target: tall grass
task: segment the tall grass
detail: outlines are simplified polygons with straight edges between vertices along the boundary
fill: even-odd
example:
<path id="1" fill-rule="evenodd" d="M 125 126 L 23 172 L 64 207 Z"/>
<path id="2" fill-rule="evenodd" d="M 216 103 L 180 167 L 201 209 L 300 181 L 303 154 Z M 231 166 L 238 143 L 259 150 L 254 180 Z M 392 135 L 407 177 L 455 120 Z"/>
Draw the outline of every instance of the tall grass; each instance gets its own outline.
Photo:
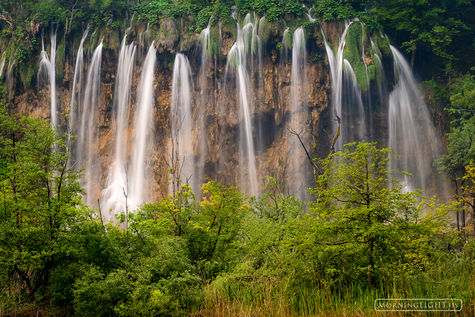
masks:
<path id="1" fill-rule="evenodd" d="M 475 316 L 475 276 L 473 268 L 473 262 L 460 260 L 453 263 L 444 263 L 428 271 L 415 274 L 402 273 L 382 281 L 378 287 L 370 287 L 360 284 L 344 285 L 334 288 L 328 288 L 320 286 L 310 287 L 286 280 L 257 279 L 245 282 L 237 280 L 218 286 L 211 284 L 204 288 L 205 300 L 203 307 L 193 316 L 326 316 L 411 316 L 416 315 L 423 316 Z M 378 298 L 444 298 L 463 299 L 463 308 L 461 312 L 377 312 L 374 308 L 374 301 Z"/>

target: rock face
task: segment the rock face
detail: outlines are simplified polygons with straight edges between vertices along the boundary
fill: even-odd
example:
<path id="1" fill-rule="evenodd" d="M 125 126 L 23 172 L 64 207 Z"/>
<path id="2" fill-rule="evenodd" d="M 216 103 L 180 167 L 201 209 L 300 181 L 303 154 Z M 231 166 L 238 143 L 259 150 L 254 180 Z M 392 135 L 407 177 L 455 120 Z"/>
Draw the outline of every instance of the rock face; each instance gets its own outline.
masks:
<path id="1" fill-rule="evenodd" d="M 306 189 L 296 189 L 299 178 L 291 169 L 296 166 L 310 176 L 303 183 L 311 186 L 312 173 L 308 159 L 295 133 L 299 135 L 306 148 L 313 155 L 325 155 L 329 151 L 335 117 L 331 110 L 332 89 L 330 65 L 326 56 L 322 33 L 335 51 L 345 26 L 341 23 L 323 24 L 320 28 L 315 26 L 305 29 L 305 86 L 298 88 L 299 104 L 291 107 L 292 65 L 292 51 L 283 40 L 284 26 L 268 24 L 264 19 L 252 22 L 247 17 L 241 27 L 218 25 L 210 30 L 211 39 L 205 48 L 201 38 L 183 30 L 183 21 L 162 20 L 159 29 L 137 26 L 130 31 L 126 41 L 137 43 L 137 53 L 130 88 L 130 117 L 127 135 L 128 149 L 126 170 L 132 163 L 132 145 L 136 140 L 133 122 L 138 102 L 137 90 L 147 49 L 152 42 L 157 50 L 157 63 L 154 71 L 153 126 L 153 133 L 148 138 L 146 150 L 147 177 L 144 185 L 148 194 L 146 201 L 156 200 L 177 189 L 178 184 L 186 183 L 193 177 L 199 177 L 193 189 L 199 196 L 199 187 L 207 178 L 219 181 L 226 185 L 241 186 L 244 193 L 250 193 L 250 163 L 246 137 L 250 130 L 256 170 L 257 191 L 263 191 L 266 175 L 276 178 L 290 195 Z M 105 31 L 112 44 L 104 43 L 98 109 L 95 125 L 97 133 L 94 145 L 94 154 L 97 171 L 94 183 L 94 196 L 87 200 L 101 202 L 108 172 L 114 159 L 115 133 L 116 126 L 113 105 L 115 80 L 119 56 L 118 35 Z M 196 175 L 181 175 L 182 162 L 173 155 L 178 145 L 171 137 L 170 110 L 174 59 L 177 52 L 184 54 L 191 63 L 191 89 L 192 125 L 191 130 L 193 150 L 182 159 L 194 162 Z M 381 105 L 387 102 L 385 95 L 393 86 L 392 64 L 383 45 L 359 41 L 355 38 L 354 43 L 363 43 L 361 65 L 366 68 L 367 88 L 362 97 L 377 102 L 370 102 L 369 127 L 370 140 L 378 140 L 385 146 L 387 110 Z M 16 112 L 46 119 L 50 117 L 50 97 L 48 84 L 40 81 L 31 88 L 10 91 L 12 108 Z M 57 73 L 57 103 L 59 111 L 60 132 L 66 133 L 68 109 L 71 101 L 72 81 L 74 77 L 75 47 L 65 56 L 61 78 Z M 232 53 L 239 34 L 244 34 L 243 60 L 237 62 Z M 378 73 L 374 69 L 375 57 L 386 66 Z M 85 72 L 86 72 L 94 46 L 85 55 Z M 242 63 L 245 80 L 240 82 L 238 68 Z M 358 129 L 358 122 L 352 122 L 346 130 Z M 251 123 L 246 123 L 246 109 Z M 243 97 L 248 108 L 243 108 Z M 89 44 L 96 43 L 95 37 Z M 243 81 L 246 88 L 243 94 Z"/>
<path id="2" fill-rule="evenodd" d="M 189 153 L 195 158 L 202 155 L 199 144 L 202 137 L 205 141 L 205 160 L 201 161 L 204 178 L 216 179 L 227 185 L 240 185 L 242 177 L 240 139 L 242 135 L 243 118 L 239 107 L 235 76 L 226 67 L 226 55 L 234 41 L 232 32 L 223 32 L 220 36 L 220 52 L 216 55 L 210 55 L 206 69 L 201 69 L 200 40 L 189 41 L 192 45 L 177 44 L 180 36 L 174 21 L 164 21 L 156 36 L 147 36 L 151 42 L 156 37 L 155 46 L 157 50 L 157 66 L 155 70 L 153 118 L 154 124 L 153 142 L 146 155 L 153 171 L 148 184 L 150 196 L 148 200 L 159 199 L 169 192 L 170 169 L 177 166 L 171 166 L 170 113 L 172 70 L 171 58 L 179 48 L 185 49 L 184 53 L 190 59 L 193 85 L 192 92 L 193 119 L 197 122 L 193 128 L 194 153 Z M 288 156 L 288 138 L 297 136 L 290 136 L 286 124 L 290 114 L 289 107 L 291 72 L 291 56 L 285 56 L 272 45 L 263 42 L 261 56 L 252 60 L 256 64 L 246 79 L 251 87 L 248 97 L 251 105 L 252 132 L 255 148 L 259 190 L 263 189 L 265 176 L 273 176 L 283 183 Z M 98 116 L 96 123 L 97 135 L 94 154 L 97 161 L 99 174 L 94 187 L 97 191 L 94 201 L 99 201 L 113 157 L 115 140 L 115 126 L 112 105 L 119 50 L 110 48 L 103 51 Z M 311 148 L 311 134 L 318 135 L 317 128 L 321 113 L 328 107 L 331 90 L 328 66 L 325 60 L 315 62 L 309 52 L 306 63 L 308 86 L 305 92 L 307 103 L 296 115 L 302 123 L 302 130 L 298 131 L 307 142 L 307 147 Z M 48 84 L 40 81 L 36 87 L 15 91 L 12 103 L 14 111 L 46 119 L 50 117 Z M 75 61 L 72 53 L 64 61 L 64 76 L 57 79 L 57 101 L 59 112 L 60 131 L 66 133 L 68 109 L 71 101 L 71 90 Z M 132 82 L 130 104 L 130 119 L 128 135 L 128 143 L 134 142 L 133 120 L 137 99 L 136 92 L 147 45 L 143 35 L 135 40 L 128 36 L 129 41 L 136 41 L 139 46 Z M 320 37 L 308 37 L 309 47 L 322 46 Z M 204 74 L 206 97 L 204 101 L 200 83 Z M 87 53 L 85 59 L 86 69 L 91 54 Z M 303 156 L 300 164 L 309 164 Z M 199 115 L 203 115 L 203 120 L 197 120 Z M 182 179 L 188 175 L 179 175 Z"/>

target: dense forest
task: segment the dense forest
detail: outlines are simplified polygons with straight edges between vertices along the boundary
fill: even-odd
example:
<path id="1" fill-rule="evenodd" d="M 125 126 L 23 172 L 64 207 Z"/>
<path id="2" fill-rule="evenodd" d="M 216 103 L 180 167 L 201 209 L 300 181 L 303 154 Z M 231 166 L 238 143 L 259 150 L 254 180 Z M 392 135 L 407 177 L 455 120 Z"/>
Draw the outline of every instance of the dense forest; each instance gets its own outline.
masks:
<path id="1" fill-rule="evenodd" d="M 179 315 L 206 316 L 283 316 L 376 315 L 375 298 L 450 298 L 463 300 L 461 315 L 473 316 L 475 309 L 475 89 L 475 2 L 468 0 L 338 0 L 265 0 L 208 1 L 140 0 L 0 0 L 0 79 L 7 87 L 0 88 L 0 315 L 158 316 Z M 194 40 L 207 25 L 234 25 L 233 13 L 241 20 L 248 12 L 254 12 L 271 23 L 317 28 L 327 22 L 359 19 L 371 31 L 386 35 L 394 45 L 401 48 L 421 80 L 424 97 L 438 125 L 444 132 L 445 153 L 433 163 L 435 169 L 447 175 L 455 190 L 448 201 L 425 195 L 423 191 L 405 191 L 391 167 L 391 149 L 379 146 L 376 142 L 353 142 L 334 150 L 340 127 L 323 155 L 308 157 L 314 186 L 308 189 L 309 199 L 300 199 L 288 193 L 278 179 L 268 176 L 260 196 L 247 195 L 244 189 L 209 179 L 199 191 L 184 183 L 166 197 L 130 210 L 125 192 L 126 207 L 113 222 L 105 220 L 101 208 L 94 208 L 83 201 L 82 170 L 70 166 L 71 151 L 68 136 L 55 130 L 48 121 L 16 113 L 12 94 L 35 87 L 43 34 L 55 29 L 62 38 L 78 45 L 85 28 L 96 31 L 94 45 L 100 42 L 99 37 L 112 30 L 122 34 L 132 25 L 158 29 L 164 20 L 170 19 Z M 69 48 L 63 42 L 58 47 L 59 64 Z M 3 78 L 3 69 L 16 79 L 9 85 Z M 281 49 L 282 43 L 272 40 L 269 46 Z M 317 53 L 312 58 L 318 63 L 326 58 Z M 105 41 L 104 46 L 120 45 Z"/>

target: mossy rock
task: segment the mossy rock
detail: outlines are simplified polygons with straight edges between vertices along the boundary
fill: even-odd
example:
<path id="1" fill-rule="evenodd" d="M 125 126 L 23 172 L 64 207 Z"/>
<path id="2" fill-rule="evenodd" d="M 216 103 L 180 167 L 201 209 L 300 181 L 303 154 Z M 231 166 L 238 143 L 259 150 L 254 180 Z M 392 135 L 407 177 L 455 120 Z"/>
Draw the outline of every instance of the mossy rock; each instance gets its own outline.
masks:
<path id="1" fill-rule="evenodd" d="M 180 37 L 180 41 L 178 45 L 179 51 L 182 52 L 186 52 L 190 51 L 197 41 L 198 39 L 199 41 L 199 36 L 195 33 L 185 33 Z"/>
<path id="2" fill-rule="evenodd" d="M 219 42 L 218 44 L 219 38 L 219 29 L 217 25 L 210 27 L 210 47 L 208 47 L 208 49 L 207 54 L 210 56 L 214 56 L 218 55 L 219 51 Z"/>
<path id="3" fill-rule="evenodd" d="M 380 51 L 381 55 L 387 56 L 391 56 L 392 54 L 390 49 L 390 45 L 389 40 L 385 36 L 381 34 L 377 34 L 377 35 L 373 37 L 373 41 L 378 50 Z"/>
<path id="4" fill-rule="evenodd" d="M 55 67 L 56 71 L 56 78 L 63 78 L 64 74 L 64 67 L 65 51 L 64 46 L 63 44 L 59 44 L 58 46 L 57 44 L 56 55 Z"/>
<path id="5" fill-rule="evenodd" d="M 102 28 L 98 28 L 91 32 L 90 36 L 87 37 L 89 38 L 84 44 L 84 49 L 87 50 L 87 49 L 92 52 L 96 48 L 99 43 L 99 42 L 103 35 L 103 31 Z"/>
<path id="6" fill-rule="evenodd" d="M 103 35 L 104 43 L 104 48 L 115 50 L 119 49 L 121 42 L 121 41 L 118 30 L 114 28 L 106 28 Z"/>
<path id="7" fill-rule="evenodd" d="M 375 79 L 375 67 L 369 67 L 373 63 L 370 57 L 368 61 L 362 60 L 368 58 L 372 53 L 367 27 L 364 23 L 358 22 L 354 22 L 349 28 L 347 33 L 343 55 L 344 59 L 348 60 L 354 71 L 358 84 L 363 91 L 366 91 L 369 87 L 370 82 Z"/>
<path id="8" fill-rule="evenodd" d="M 162 19 L 160 22 L 160 27 L 159 31 L 155 37 L 156 46 L 159 53 L 166 51 L 173 53 L 175 52 L 175 49 L 179 39 L 180 33 L 174 20 L 170 19 Z"/>
<path id="9" fill-rule="evenodd" d="M 259 20 L 258 31 L 258 35 L 260 38 L 262 43 L 266 43 L 271 37 L 273 35 L 272 24 L 267 21 L 265 17 L 264 17 Z"/>
<path id="10" fill-rule="evenodd" d="M 36 64 L 32 64 L 24 63 L 20 65 L 19 69 L 20 79 L 22 84 L 25 89 L 30 88 L 31 84 L 33 78 L 37 72 L 37 67 L 33 66 Z"/>

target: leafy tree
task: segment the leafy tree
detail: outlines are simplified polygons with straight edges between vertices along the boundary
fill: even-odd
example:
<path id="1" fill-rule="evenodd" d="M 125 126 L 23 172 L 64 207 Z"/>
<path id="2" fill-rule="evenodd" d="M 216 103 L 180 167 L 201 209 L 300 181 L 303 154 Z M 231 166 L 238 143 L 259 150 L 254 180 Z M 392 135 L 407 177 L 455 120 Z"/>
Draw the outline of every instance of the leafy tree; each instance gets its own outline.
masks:
<path id="1" fill-rule="evenodd" d="M 442 170 L 447 172 L 451 177 L 455 185 L 456 194 L 462 202 L 468 203 L 461 197 L 464 197 L 461 187 L 467 186 L 466 182 L 470 182 L 470 178 L 468 173 L 471 169 L 467 168 L 475 158 L 475 80 L 472 75 L 469 74 L 456 78 L 450 84 L 448 91 L 450 103 L 445 110 L 448 112 L 450 120 L 450 130 L 447 134 L 448 145 L 447 152 L 439 161 Z M 465 211 L 463 210 L 457 212 L 457 225 L 465 228 Z"/>
<path id="2" fill-rule="evenodd" d="M 65 151 L 65 142 L 55 134 L 48 122 L 32 118 L 9 115 L 5 105 L 0 106 L 0 155 L 1 159 L 0 180 L 1 211 L 0 216 L 0 274 L 3 280 L 18 288 L 20 299 L 32 300 L 40 288 L 44 289 L 48 283 L 51 273 L 61 262 L 61 258 L 67 250 L 66 243 L 70 235 L 69 229 L 80 217 L 81 213 L 77 209 L 81 204 L 81 189 L 77 181 L 80 174 L 71 171 L 68 166 L 68 155 Z"/>
<path id="3" fill-rule="evenodd" d="M 418 1 L 406 0 L 400 0 L 396 1 L 388 0 L 377 0 L 372 7 L 372 12 L 383 26 L 385 31 L 389 33 L 393 39 L 405 48 L 407 52 L 412 53 L 411 65 L 414 61 L 416 55 L 416 51 L 421 50 L 424 54 L 428 53 L 441 58 L 447 62 L 450 62 L 463 56 L 468 52 L 459 51 L 460 47 L 468 48 L 468 44 L 473 36 L 473 24 L 470 17 L 473 16 L 474 8 L 473 4 L 468 0 L 455 1 L 449 0 L 437 0 L 433 1 L 427 0 Z"/>
<path id="4" fill-rule="evenodd" d="M 375 144 L 362 143 L 358 144 L 347 144 L 343 151 L 339 151 L 320 161 L 324 171 L 318 178 L 317 185 L 312 191 L 316 198 L 308 215 L 303 220 L 309 227 L 304 231 L 303 244 L 298 246 L 298 250 L 313 260 L 322 279 L 327 274 L 326 280 L 338 283 L 355 281 L 361 283 L 366 280 L 369 285 L 376 285 L 380 279 L 397 266 L 408 262 L 406 255 L 412 247 L 407 247 L 411 240 L 407 238 L 423 234 L 424 228 L 416 222 L 420 215 L 419 197 L 414 193 L 405 193 L 397 182 L 388 178 L 389 149 L 378 149 Z"/>

